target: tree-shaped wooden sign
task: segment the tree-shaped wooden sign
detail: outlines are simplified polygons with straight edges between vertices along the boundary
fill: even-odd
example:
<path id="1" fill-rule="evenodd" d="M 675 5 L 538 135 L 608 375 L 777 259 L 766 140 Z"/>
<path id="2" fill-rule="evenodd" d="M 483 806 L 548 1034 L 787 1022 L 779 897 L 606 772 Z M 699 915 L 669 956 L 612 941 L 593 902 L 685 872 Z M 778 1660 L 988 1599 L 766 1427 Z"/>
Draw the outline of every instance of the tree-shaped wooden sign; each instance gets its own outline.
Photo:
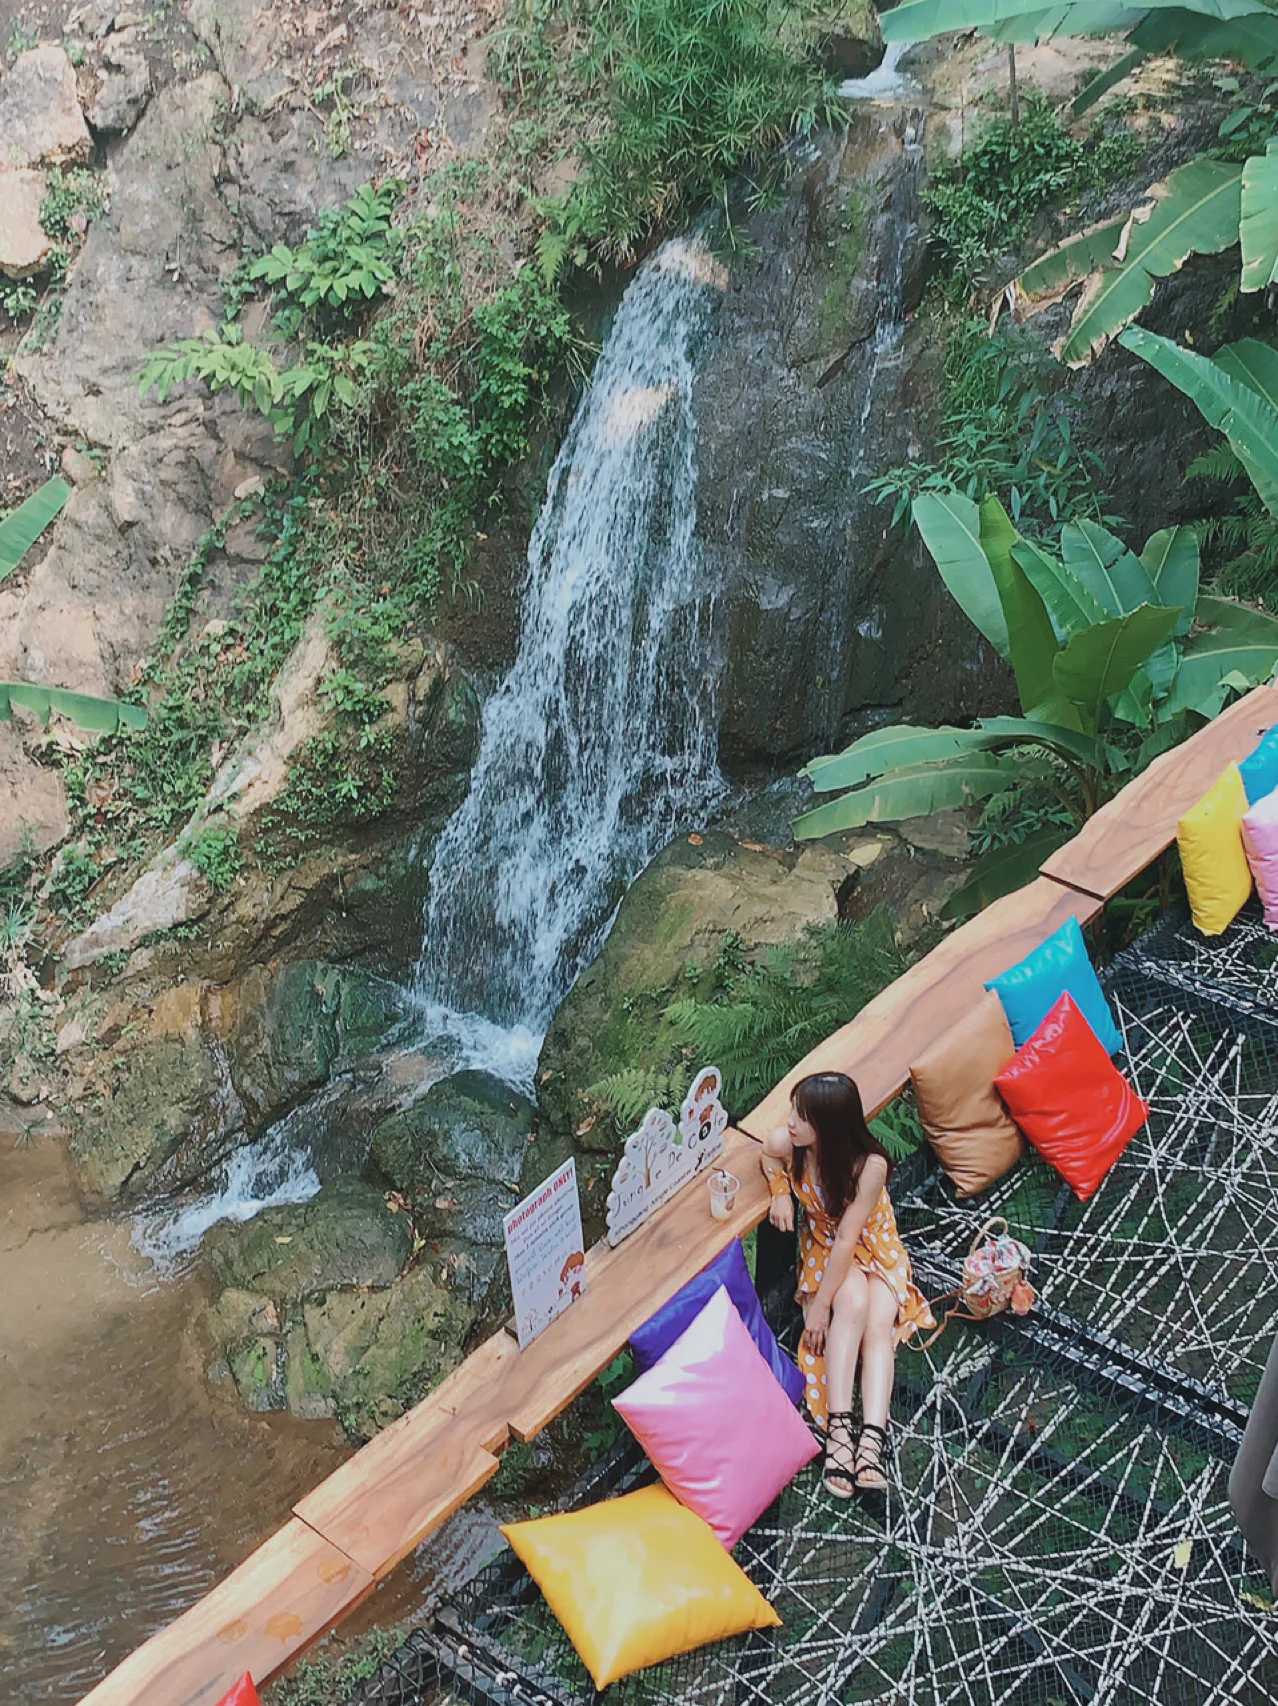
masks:
<path id="1" fill-rule="evenodd" d="M 699 1070 L 681 1107 L 678 1123 L 664 1110 L 650 1107 L 637 1129 L 628 1138 L 607 1200 L 607 1240 L 615 1247 L 722 1152 L 729 1117 L 721 1102 L 722 1074 L 713 1066 Z"/>

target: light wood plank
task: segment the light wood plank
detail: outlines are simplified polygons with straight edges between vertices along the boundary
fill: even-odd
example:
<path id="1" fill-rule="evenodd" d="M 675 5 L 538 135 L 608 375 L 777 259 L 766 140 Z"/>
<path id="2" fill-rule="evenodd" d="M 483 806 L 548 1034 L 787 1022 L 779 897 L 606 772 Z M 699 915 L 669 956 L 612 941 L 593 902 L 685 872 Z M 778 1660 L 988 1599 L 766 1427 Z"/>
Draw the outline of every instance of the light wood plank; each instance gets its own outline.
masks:
<path id="1" fill-rule="evenodd" d="M 81 1706 L 212 1706 L 246 1671 L 262 1682 L 311 1643 L 372 1590 L 372 1575 L 294 1517 L 203 1599 L 133 1653 L 86 1696 Z"/>
<path id="2" fill-rule="evenodd" d="M 1022 889 L 997 901 L 948 937 L 871 1002 L 853 1020 L 806 1056 L 740 1123 L 749 1134 L 761 1140 L 785 1120 L 794 1083 L 811 1072 L 846 1071 L 858 1083 L 867 1115 L 871 1117 L 896 1096 L 908 1081 L 909 1066 L 925 1046 L 966 1014 L 980 995 L 984 981 L 1010 968 L 1071 916 L 1085 924 L 1101 910 L 1099 901 L 1040 877 Z"/>
<path id="3" fill-rule="evenodd" d="M 1278 687 L 1267 685 L 1253 690 L 1187 741 L 1157 759 L 1090 819 L 1075 837 L 1043 863 L 1042 874 L 1106 901 L 1166 851 L 1175 839 L 1178 820 L 1204 795 L 1228 763 L 1246 757 L 1266 730 L 1278 723 Z"/>

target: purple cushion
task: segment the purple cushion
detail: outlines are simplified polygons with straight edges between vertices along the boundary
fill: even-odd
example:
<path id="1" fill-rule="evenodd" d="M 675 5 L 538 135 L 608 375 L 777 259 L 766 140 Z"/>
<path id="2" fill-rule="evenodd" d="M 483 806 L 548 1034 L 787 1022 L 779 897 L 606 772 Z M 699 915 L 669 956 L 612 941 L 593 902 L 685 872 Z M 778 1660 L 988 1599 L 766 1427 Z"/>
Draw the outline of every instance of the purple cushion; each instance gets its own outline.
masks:
<path id="1" fill-rule="evenodd" d="M 766 1320 L 739 1241 L 734 1241 L 725 1251 L 680 1290 L 633 1335 L 630 1342 L 638 1373 L 653 1367 L 704 1308 L 720 1287 L 724 1287 L 756 1347 L 793 1404 L 798 1407 L 803 1395 L 803 1377 L 791 1358 L 782 1350 Z"/>

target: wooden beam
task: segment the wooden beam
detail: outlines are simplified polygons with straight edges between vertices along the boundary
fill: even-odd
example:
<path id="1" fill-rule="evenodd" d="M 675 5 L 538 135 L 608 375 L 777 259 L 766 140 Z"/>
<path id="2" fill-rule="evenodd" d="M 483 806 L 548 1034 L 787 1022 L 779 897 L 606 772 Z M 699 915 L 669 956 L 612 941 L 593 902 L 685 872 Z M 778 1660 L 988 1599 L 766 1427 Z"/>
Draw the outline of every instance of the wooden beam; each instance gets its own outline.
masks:
<path id="1" fill-rule="evenodd" d="M 1151 864 L 1175 841 L 1177 822 L 1213 784 L 1227 764 L 1247 756 L 1265 731 L 1278 723 L 1278 687 L 1271 684 L 1254 689 L 1185 742 L 1160 757 L 1097 812 L 1071 840 L 1042 864 L 1042 874 L 1106 901 Z"/>
<path id="2" fill-rule="evenodd" d="M 85 1697 L 82 1706 L 213 1706 L 246 1671 L 261 1682 L 298 1654 L 364 1598 L 374 1586 L 370 1573 L 294 1517 L 203 1599 L 135 1651 Z"/>
<path id="3" fill-rule="evenodd" d="M 973 1007 L 986 980 L 1010 968 L 1071 916 L 1085 924 L 1101 910 L 1099 901 L 1041 877 L 1020 890 L 996 902 L 948 937 L 871 1002 L 847 1025 L 813 1050 L 739 1123 L 759 1141 L 785 1120 L 794 1083 L 808 1074 L 823 1071 L 844 1071 L 856 1080 L 870 1118 L 905 1088 L 911 1062 Z"/>

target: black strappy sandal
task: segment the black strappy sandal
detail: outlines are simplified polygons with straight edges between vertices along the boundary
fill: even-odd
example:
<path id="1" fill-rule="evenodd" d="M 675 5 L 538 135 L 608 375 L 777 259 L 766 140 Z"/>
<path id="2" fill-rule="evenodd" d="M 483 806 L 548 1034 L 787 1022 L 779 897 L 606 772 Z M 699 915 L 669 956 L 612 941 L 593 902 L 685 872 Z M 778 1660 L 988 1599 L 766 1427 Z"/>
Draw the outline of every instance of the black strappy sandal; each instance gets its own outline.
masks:
<path id="1" fill-rule="evenodd" d="M 838 1500 L 850 1500 L 856 1491 L 856 1461 L 858 1442 L 853 1433 L 853 1412 L 832 1412 L 827 1417 L 823 1482 L 827 1492 Z M 843 1427 L 845 1437 L 841 1440 L 834 1440 L 835 1426 Z M 836 1452 L 841 1453 L 847 1466 L 843 1466 L 835 1457 Z"/>
<path id="2" fill-rule="evenodd" d="M 887 1429 L 875 1424 L 863 1423 L 858 1438 L 854 1460 L 853 1486 L 856 1496 L 871 1509 L 882 1511 L 886 1506 L 888 1473 L 891 1445 Z M 883 1485 L 866 1485 L 861 1477 L 868 1473 L 874 1473 L 883 1477 Z M 868 1437 L 876 1455 L 863 1461 L 862 1446 Z"/>

